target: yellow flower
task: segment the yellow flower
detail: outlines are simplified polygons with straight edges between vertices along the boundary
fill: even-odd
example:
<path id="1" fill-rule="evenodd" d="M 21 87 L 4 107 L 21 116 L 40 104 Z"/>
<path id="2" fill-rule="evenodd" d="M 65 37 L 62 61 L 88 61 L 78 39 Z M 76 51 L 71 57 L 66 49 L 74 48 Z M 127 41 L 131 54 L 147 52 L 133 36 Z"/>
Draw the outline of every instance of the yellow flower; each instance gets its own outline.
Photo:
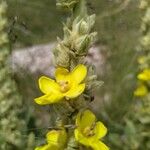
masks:
<path id="1" fill-rule="evenodd" d="M 99 122 L 96 122 L 96 118 L 94 114 L 90 111 L 88 110 L 86 110 L 83 112 L 78 113 L 76 120 L 76 125 L 77 127 L 74 132 L 75 134 L 75 139 L 80 143 L 87 147 L 89 147 L 93 149 L 94 150 L 109 150 L 109 149 L 104 143 L 99 140 L 106 135 L 107 131 L 107 129 L 102 122 L 98 121 Z"/>
<path id="2" fill-rule="evenodd" d="M 144 71 L 142 72 L 137 76 L 139 80 L 148 81 L 150 80 L 150 69 L 144 69 L 146 70 L 142 70 Z"/>
<path id="3" fill-rule="evenodd" d="M 80 64 L 74 68 L 72 72 L 69 72 L 67 69 L 63 68 L 60 67 L 56 69 L 55 75 L 56 81 L 52 79 L 42 76 L 39 80 L 39 85 L 40 89 L 45 95 L 35 99 L 35 102 L 38 104 L 42 105 L 54 103 L 58 102 L 64 98 L 65 98 L 68 100 L 76 97 L 83 93 L 83 92 L 85 88 L 85 83 L 82 83 L 82 82 L 85 78 L 87 74 L 87 68 L 83 65 Z"/>
<path id="4" fill-rule="evenodd" d="M 141 84 L 141 86 L 140 84 L 134 92 L 134 95 L 137 96 L 146 96 L 148 94 L 148 90 L 146 86 Z"/>
<path id="5" fill-rule="evenodd" d="M 47 133 L 46 137 L 47 143 L 46 145 L 40 146 L 34 149 L 37 150 L 64 150 L 65 148 L 66 143 L 67 139 L 67 135 L 65 130 L 63 129 L 61 130 L 53 130 Z"/>

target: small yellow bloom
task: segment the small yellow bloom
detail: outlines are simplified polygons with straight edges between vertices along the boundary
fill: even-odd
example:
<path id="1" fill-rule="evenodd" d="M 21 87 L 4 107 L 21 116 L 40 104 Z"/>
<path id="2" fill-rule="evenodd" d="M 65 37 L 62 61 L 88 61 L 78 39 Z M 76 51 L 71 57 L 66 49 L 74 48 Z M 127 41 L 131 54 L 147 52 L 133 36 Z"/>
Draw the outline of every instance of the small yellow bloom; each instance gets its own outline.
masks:
<path id="1" fill-rule="evenodd" d="M 83 65 L 80 64 L 74 68 L 72 72 L 69 72 L 67 69 L 63 68 L 60 67 L 56 69 L 55 75 L 56 81 L 52 79 L 42 76 L 39 80 L 39 86 L 41 90 L 45 95 L 35 99 L 35 102 L 38 104 L 42 105 L 54 103 L 58 102 L 64 98 L 68 99 L 66 100 L 74 98 L 82 94 L 85 88 L 85 83 L 82 83 L 82 82 L 85 78 L 87 74 L 87 68 Z"/>
<path id="2" fill-rule="evenodd" d="M 40 146 L 34 149 L 37 150 L 64 150 L 65 148 L 66 143 L 67 139 L 67 135 L 65 130 L 63 129 L 61 130 L 53 130 L 47 133 L 46 137 L 47 143 L 46 145 Z"/>
<path id="3" fill-rule="evenodd" d="M 80 143 L 87 147 L 89 147 L 93 149 L 94 150 L 109 150 L 109 149 L 104 143 L 99 140 L 106 135 L 107 131 L 107 129 L 102 122 L 98 121 L 99 122 L 96 122 L 96 118 L 94 114 L 91 111 L 87 110 L 86 111 L 78 113 L 76 120 L 76 125 L 77 127 L 74 132 L 75 134 L 75 139 Z"/>
<path id="4" fill-rule="evenodd" d="M 145 96 L 148 94 L 148 90 L 146 86 L 141 84 L 141 86 L 140 84 L 134 92 L 134 95 L 137 96 L 142 96 L 140 97 Z"/>
<path id="5" fill-rule="evenodd" d="M 142 70 L 144 71 L 142 72 L 137 76 L 139 80 L 148 81 L 150 81 L 150 69 L 144 69 L 146 70 Z"/>

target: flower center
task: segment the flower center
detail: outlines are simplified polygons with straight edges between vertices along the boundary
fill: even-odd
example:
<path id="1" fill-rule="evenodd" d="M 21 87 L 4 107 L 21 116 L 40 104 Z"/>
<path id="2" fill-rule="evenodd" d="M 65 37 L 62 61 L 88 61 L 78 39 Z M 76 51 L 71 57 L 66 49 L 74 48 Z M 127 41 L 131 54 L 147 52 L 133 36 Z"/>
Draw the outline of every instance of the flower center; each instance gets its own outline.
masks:
<path id="1" fill-rule="evenodd" d="M 58 83 L 60 86 L 61 93 L 62 91 L 63 93 L 68 91 L 70 89 L 69 84 L 69 82 L 67 81 L 59 81 Z"/>
<path id="2" fill-rule="evenodd" d="M 89 127 L 87 127 L 83 130 L 83 134 L 87 137 L 95 136 L 93 135 L 95 134 L 93 128 Z"/>

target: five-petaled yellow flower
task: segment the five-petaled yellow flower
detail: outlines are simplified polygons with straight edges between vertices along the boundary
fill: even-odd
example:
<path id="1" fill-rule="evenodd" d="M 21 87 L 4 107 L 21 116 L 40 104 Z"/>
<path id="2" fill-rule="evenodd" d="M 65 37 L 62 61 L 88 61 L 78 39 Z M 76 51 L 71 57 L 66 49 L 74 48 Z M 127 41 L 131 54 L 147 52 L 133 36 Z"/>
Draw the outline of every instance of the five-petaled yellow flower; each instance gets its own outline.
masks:
<path id="1" fill-rule="evenodd" d="M 94 150 L 109 150 L 109 149 L 104 143 L 99 140 L 106 135 L 107 131 L 107 129 L 102 122 L 98 121 L 99 122 L 96 122 L 96 118 L 94 114 L 90 111 L 88 110 L 86 110 L 83 112 L 78 113 L 76 120 L 76 125 L 77 127 L 74 132 L 75 134 L 75 138 L 78 142 L 87 147 L 89 147 L 93 149 Z"/>
<path id="2" fill-rule="evenodd" d="M 139 74 L 137 75 L 139 76 L 137 76 L 139 80 L 148 81 L 150 81 L 150 69 L 144 69 L 146 70 L 142 70 L 144 71 Z"/>
<path id="3" fill-rule="evenodd" d="M 66 145 L 67 137 L 66 131 L 63 129 L 61 130 L 53 130 L 47 133 L 46 137 L 47 143 L 46 145 L 40 146 L 34 149 L 37 150 L 64 150 Z"/>
<path id="4" fill-rule="evenodd" d="M 41 90 L 45 95 L 35 99 L 35 102 L 38 104 L 42 105 L 54 103 L 58 102 L 64 98 L 65 98 L 68 100 L 76 97 L 82 94 L 85 89 L 85 83 L 82 83 L 82 82 L 85 78 L 87 74 L 87 67 L 81 64 L 74 68 L 72 72 L 70 72 L 66 69 L 61 67 L 57 68 L 55 74 L 56 81 L 47 77 L 44 76 L 40 77 L 39 82 L 39 86 Z"/>
<path id="5" fill-rule="evenodd" d="M 148 90 L 146 86 L 142 84 L 141 85 L 140 84 L 134 92 L 134 95 L 137 96 L 146 96 L 148 94 Z"/>

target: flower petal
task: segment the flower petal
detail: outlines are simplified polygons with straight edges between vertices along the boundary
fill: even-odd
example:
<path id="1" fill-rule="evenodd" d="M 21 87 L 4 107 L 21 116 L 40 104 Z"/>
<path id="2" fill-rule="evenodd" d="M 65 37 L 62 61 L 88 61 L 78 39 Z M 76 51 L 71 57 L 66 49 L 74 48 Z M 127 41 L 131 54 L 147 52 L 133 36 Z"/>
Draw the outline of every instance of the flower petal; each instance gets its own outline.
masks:
<path id="1" fill-rule="evenodd" d="M 91 143 L 91 148 L 92 146 L 93 150 L 109 150 L 109 146 L 108 148 L 103 142 L 99 141 Z"/>
<path id="2" fill-rule="evenodd" d="M 68 70 L 62 67 L 60 67 L 56 69 L 55 73 L 55 77 L 57 82 L 61 81 L 65 81 L 66 79 L 67 77 L 68 79 L 69 71 Z"/>
<path id="3" fill-rule="evenodd" d="M 46 94 L 57 91 L 59 91 L 59 87 L 60 88 L 58 84 L 53 80 L 47 77 L 43 76 L 39 78 L 39 87 L 42 92 Z"/>
<path id="4" fill-rule="evenodd" d="M 66 143 L 67 137 L 66 131 L 63 129 L 61 130 L 51 130 L 51 131 L 47 133 L 46 138 L 48 143 L 51 145 L 55 144 L 57 146 L 63 148 Z"/>
<path id="5" fill-rule="evenodd" d="M 147 95 L 148 94 L 148 90 L 146 86 L 142 84 L 141 85 L 140 84 L 134 92 L 134 95 L 137 96 L 141 96 L 142 97 Z"/>
<path id="6" fill-rule="evenodd" d="M 59 132 L 55 130 L 52 130 L 46 134 L 46 138 L 48 143 L 51 144 L 57 144 L 59 136 Z"/>
<path id="7" fill-rule="evenodd" d="M 77 66 L 76 66 L 70 74 L 71 76 L 71 81 L 76 83 L 77 84 L 81 83 L 85 78 L 87 74 L 87 70 L 86 66 L 85 66 L 81 64 Z"/>
<path id="8" fill-rule="evenodd" d="M 34 149 L 37 150 L 58 150 L 58 146 L 56 145 L 51 145 L 47 144 L 47 145 L 40 146 Z"/>
<path id="9" fill-rule="evenodd" d="M 45 145 L 37 147 L 36 146 L 35 150 L 52 150 L 54 149 L 50 149 L 52 148 L 48 145 Z"/>
<path id="10" fill-rule="evenodd" d="M 82 94 L 85 88 L 85 84 L 79 84 L 81 85 L 72 86 L 70 90 L 67 92 L 63 94 L 68 98 L 74 98 L 80 95 L 81 95 L 81 92 Z"/>
<path id="11" fill-rule="evenodd" d="M 107 132 L 107 128 L 105 126 L 102 122 L 98 121 L 96 124 L 94 131 L 95 129 L 95 133 L 98 139 L 99 139 L 105 136 Z"/>
<path id="12" fill-rule="evenodd" d="M 94 114 L 89 110 L 86 110 L 83 112 L 78 113 L 76 120 L 76 125 L 79 126 L 77 127 L 81 129 L 81 130 L 86 128 L 87 127 L 91 127 L 94 123 L 95 125 L 96 119 L 96 118 Z"/>
<path id="13" fill-rule="evenodd" d="M 148 81 L 150 80 L 150 69 L 144 69 L 146 70 L 142 70 L 144 71 L 139 74 L 138 75 L 137 77 L 139 80 Z"/>
<path id="14" fill-rule="evenodd" d="M 83 137 L 82 133 L 77 129 L 74 130 L 75 139 L 80 143 L 88 147 L 90 146 L 90 141 L 88 140 L 89 139 L 84 136 Z"/>
<path id="15" fill-rule="evenodd" d="M 37 104 L 42 105 L 50 104 L 58 102 L 64 97 L 63 94 L 62 94 L 59 92 L 55 93 L 53 93 L 39 97 L 34 99 Z"/>

